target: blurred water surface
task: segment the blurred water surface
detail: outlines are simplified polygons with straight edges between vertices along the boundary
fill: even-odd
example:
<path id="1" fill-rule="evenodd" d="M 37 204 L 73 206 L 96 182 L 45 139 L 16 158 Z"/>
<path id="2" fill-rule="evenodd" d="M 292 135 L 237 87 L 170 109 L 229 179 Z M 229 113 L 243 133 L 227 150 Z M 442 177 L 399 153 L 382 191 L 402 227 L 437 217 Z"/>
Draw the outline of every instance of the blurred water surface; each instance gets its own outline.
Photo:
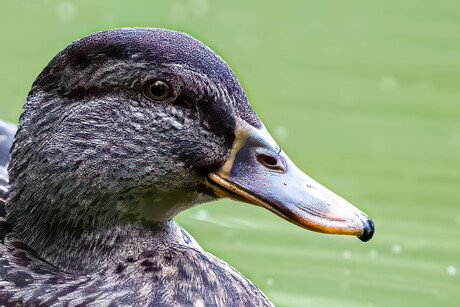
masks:
<path id="1" fill-rule="evenodd" d="M 189 33 L 211 47 L 229 63 L 241 81 L 254 108 L 282 147 L 304 171 L 369 214 L 376 224 L 376 235 L 370 243 L 363 243 L 355 238 L 330 236 L 309 232 L 293 225 L 262 209 L 225 200 L 200 206 L 181 214 L 176 218 L 207 250 L 227 261 L 241 271 L 266 293 L 277 306 L 459 306 L 460 302 L 460 153 L 460 1 L 332 1 L 328 0 L 271 2 L 265 1 L 221 1 L 199 0 L 153 1 L 46 1 L 22 0 L 0 2 L 0 24 L 2 31 L 0 54 L 0 119 L 16 122 L 33 80 L 52 57 L 72 41 L 92 32 L 109 28 L 129 26 L 165 27 Z"/>

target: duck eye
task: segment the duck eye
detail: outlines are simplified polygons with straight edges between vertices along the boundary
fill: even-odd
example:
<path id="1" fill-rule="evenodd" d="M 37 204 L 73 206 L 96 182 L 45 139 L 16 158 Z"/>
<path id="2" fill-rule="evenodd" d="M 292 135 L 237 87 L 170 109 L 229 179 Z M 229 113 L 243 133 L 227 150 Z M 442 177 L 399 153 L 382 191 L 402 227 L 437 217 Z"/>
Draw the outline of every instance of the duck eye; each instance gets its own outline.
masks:
<path id="1" fill-rule="evenodd" d="M 171 92 L 169 85 L 165 82 L 161 80 L 150 80 L 145 83 L 143 87 L 143 91 L 145 96 L 152 100 L 158 101 L 162 101 L 169 97 Z"/>

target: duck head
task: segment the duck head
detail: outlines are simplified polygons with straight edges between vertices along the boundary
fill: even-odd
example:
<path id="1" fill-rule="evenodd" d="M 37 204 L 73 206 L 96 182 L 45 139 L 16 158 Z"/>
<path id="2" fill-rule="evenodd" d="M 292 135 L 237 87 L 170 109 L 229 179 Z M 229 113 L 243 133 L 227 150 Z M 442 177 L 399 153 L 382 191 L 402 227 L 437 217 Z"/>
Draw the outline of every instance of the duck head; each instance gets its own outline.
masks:
<path id="1" fill-rule="evenodd" d="M 54 58 L 38 77 L 33 85 L 19 122 L 9 164 L 10 192 L 7 203 L 8 219 L 26 242 L 35 248 L 51 239 L 46 234 L 72 230 L 77 233 L 87 230 L 126 224 L 155 225 L 171 220 L 177 213 L 201 203 L 223 197 L 228 197 L 263 207 L 298 226 L 324 233 L 355 235 L 365 242 L 371 238 L 374 230 L 372 222 L 365 214 L 300 171 L 275 142 L 251 107 L 239 82 L 227 64 L 209 48 L 186 34 L 162 29 L 140 28 L 126 28 L 94 33 L 71 44 Z M 36 242 L 36 238 L 42 236 L 42 243 Z"/>

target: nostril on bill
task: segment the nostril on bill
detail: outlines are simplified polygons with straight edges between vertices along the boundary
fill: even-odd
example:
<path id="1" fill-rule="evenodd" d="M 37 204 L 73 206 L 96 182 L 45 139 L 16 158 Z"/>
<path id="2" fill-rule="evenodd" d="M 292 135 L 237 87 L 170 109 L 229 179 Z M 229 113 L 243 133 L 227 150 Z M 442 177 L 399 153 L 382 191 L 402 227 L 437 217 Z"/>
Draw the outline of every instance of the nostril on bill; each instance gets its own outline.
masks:
<path id="1" fill-rule="evenodd" d="M 270 168 L 275 167 L 278 165 L 278 162 L 276 158 L 268 155 L 263 154 L 259 154 L 258 157 L 259 162 L 260 162 L 266 166 Z"/>

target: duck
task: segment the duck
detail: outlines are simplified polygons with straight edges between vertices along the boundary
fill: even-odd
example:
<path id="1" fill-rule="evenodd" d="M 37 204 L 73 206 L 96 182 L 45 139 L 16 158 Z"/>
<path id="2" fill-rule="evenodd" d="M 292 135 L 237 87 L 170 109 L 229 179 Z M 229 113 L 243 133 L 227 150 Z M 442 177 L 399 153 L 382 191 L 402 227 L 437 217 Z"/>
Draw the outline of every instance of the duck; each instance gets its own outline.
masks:
<path id="1" fill-rule="evenodd" d="M 366 242 L 374 235 L 374 224 L 367 215 L 308 176 L 293 163 L 271 136 L 251 106 L 239 81 L 225 61 L 203 43 L 185 33 L 159 28 L 119 28 L 93 33 L 73 42 L 55 56 L 37 77 L 29 93 L 17 126 L 3 122 L 0 126 L 0 202 L 3 212 L 0 223 L 0 303 L 6 306 L 86 306 L 273 306 L 259 288 L 226 262 L 203 250 L 193 237 L 173 219 L 179 213 L 202 203 L 228 198 L 267 209 L 282 218 L 305 229 L 330 234 L 353 235 Z"/>

